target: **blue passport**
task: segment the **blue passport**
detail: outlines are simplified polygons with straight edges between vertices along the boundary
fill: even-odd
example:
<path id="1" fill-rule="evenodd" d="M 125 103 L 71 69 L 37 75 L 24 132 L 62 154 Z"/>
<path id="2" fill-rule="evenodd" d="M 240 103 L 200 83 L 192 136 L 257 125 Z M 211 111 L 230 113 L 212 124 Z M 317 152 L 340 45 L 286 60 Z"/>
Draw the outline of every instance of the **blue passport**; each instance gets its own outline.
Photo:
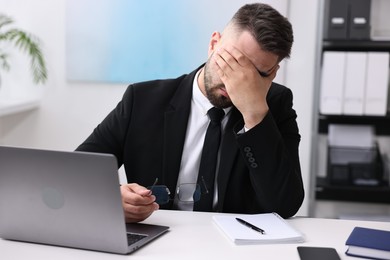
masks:
<path id="1" fill-rule="evenodd" d="M 360 227 L 355 227 L 348 238 L 346 244 L 348 247 L 346 254 L 352 256 L 364 257 L 372 259 L 390 259 L 390 230 L 382 230 Z"/>

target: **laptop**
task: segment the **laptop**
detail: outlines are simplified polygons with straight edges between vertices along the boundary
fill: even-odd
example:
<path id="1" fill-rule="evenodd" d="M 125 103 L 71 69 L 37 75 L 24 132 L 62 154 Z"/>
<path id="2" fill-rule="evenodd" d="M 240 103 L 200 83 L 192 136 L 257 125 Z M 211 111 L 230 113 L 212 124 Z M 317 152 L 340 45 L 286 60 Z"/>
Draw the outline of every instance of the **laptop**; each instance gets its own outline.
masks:
<path id="1" fill-rule="evenodd" d="M 0 237 L 4 239 L 30 242 L 122 254 L 129 254 L 169 230 L 167 226 L 144 224 L 140 223 L 126 224 L 122 207 L 116 158 L 112 155 L 95 153 L 55 151 L 36 149 L 0 146 Z"/>

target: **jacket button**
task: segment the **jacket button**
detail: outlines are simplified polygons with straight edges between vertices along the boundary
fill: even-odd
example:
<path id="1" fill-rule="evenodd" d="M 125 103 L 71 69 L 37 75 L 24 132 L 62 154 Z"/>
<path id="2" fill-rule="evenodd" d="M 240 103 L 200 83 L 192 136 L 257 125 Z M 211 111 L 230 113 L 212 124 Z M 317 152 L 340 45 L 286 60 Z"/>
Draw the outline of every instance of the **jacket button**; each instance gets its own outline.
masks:
<path id="1" fill-rule="evenodd" d="M 250 163 L 254 163 L 255 161 L 256 160 L 252 157 L 248 158 L 248 160 Z"/>
<path id="2" fill-rule="evenodd" d="M 250 152 L 251 150 L 251 148 L 249 147 L 244 147 L 244 152 Z"/>
<path id="3" fill-rule="evenodd" d="M 256 163 L 251 163 L 251 167 L 253 168 L 257 168 L 258 166 L 258 164 Z"/>

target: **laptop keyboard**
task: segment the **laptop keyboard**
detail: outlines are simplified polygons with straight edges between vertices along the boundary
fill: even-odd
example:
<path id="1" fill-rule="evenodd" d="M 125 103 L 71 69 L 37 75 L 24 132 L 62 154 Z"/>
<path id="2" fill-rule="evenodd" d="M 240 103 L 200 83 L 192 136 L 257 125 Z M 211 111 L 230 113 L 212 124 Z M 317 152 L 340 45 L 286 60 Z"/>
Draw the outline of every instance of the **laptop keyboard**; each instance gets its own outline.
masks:
<path id="1" fill-rule="evenodd" d="M 131 245 L 144 238 L 148 236 L 146 235 L 131 233 L 127 233 L 128 245 Z"/>

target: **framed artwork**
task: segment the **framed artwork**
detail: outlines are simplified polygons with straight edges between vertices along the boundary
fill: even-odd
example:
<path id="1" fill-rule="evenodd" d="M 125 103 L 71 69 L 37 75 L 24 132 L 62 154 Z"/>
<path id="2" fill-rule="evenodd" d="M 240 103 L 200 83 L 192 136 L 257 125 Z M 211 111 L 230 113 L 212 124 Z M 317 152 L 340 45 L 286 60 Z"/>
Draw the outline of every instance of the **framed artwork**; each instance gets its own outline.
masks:
<path id="1" fill-rule="evenodd" d="M 66 71 L 67 81 L 87 81 L 121 83 L 131 83 L 155 79 L 177 77 L 185 73 L 189 73 L 207 60 L 207 53 L 210 37 L 214 31 L 222 31 L 224 27 L 238 9 L 248 1 L 241 0 L 218 0 L 214 1 L 206 0 L 88 0 L 80 1 L 74 0 L 66 0 Z M 273 2 L 279 2 L 275 8 L 285 8 L 278 0 Z"/>

